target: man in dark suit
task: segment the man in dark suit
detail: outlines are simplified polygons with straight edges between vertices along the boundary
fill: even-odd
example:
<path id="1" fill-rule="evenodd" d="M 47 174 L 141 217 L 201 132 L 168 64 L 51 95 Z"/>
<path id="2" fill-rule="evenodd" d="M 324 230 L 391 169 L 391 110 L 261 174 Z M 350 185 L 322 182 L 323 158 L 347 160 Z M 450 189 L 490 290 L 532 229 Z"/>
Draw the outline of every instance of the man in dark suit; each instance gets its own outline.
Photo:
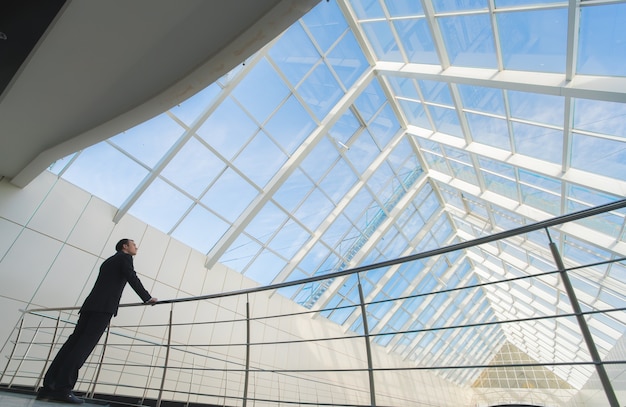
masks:
<path id="1" fill-rule="evenodd" d="M 106 259 L 100 267 L 100 271 L 94 286 L 79 311 L 79 320 L 72 333 L 58 352 L 55 358 L 49 367 L 43 381 L 43 387 L 38 391 L 37 400 L 82 404 L 83 400 L 73 395 L 72 390 L 78 378 L 78 372 L 97 344 L 113 316 L 116 316 L 123 291 L 127 282 L 146 304 L 154 304 L 158 301 L 145 289 L 134 270 L 133 257 L 137 252 L 138 248 L 133 240 L 123 239 L 116 244 L 116 254 Z"/>

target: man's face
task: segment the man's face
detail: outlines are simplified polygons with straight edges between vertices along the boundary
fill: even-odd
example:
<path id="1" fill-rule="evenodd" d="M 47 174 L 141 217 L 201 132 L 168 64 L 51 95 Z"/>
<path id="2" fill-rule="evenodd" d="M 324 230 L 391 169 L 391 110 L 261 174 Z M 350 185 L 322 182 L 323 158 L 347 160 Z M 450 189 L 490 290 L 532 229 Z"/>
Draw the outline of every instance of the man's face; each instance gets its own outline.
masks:
<path id="1" fill-rule="evenodd" d="M 138 248 L 133 240 L 129 240 L 128 243 L 123 245 L 123 251 L 128 254 L 132 255 L 136 255 L 137 253 Z"/>

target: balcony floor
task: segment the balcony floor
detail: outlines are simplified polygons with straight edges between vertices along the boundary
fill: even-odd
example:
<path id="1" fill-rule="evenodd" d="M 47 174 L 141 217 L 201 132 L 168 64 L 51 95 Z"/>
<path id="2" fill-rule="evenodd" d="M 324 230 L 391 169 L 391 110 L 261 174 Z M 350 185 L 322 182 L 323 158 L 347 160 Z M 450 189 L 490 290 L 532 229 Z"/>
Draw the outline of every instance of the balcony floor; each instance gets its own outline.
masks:
<path id="1" fill-rule="evenodd" d="M 5 407 L 46 407 L 65 406 L 74 405 L 64 403 L 40 401 L 36 400 L 34 394 L 27 394 L 3 390 L 0 390 L 0 406 Z M 104 404 L 101 402 L 91 402 L 87 400 L 82 405 L 86 407 L 95 406 L 109 406 L 109 404 Z"/>

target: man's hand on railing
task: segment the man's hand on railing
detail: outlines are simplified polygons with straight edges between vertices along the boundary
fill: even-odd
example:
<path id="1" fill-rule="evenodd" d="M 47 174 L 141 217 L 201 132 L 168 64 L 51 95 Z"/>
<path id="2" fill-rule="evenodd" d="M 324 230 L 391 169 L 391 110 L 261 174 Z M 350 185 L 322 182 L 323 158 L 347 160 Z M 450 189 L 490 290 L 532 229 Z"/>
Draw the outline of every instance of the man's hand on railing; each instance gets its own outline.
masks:
<path id="1" fill-rule="evenodd" d="M 158 301 L 158 299 L 154 297 L 151 298 L 147 301 L 144 303 L 147 304 L 153 305 L 156 304 Z"/>

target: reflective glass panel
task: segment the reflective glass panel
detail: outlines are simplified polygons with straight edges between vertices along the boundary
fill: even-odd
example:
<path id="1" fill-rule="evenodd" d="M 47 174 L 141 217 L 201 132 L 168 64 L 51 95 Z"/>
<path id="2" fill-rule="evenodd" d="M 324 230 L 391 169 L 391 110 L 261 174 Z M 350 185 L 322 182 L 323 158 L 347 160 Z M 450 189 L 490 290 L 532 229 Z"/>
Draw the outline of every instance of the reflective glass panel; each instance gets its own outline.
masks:
<path id="1" fill-rule="evenodd" d="M 286 99 L 289 93 L 289 89 L 266 59 L 261 59 L 251 70 L 237 86 L 233 92 L 234 98 L 240 102 L 256 121 L 258 123 L 263 123 L 274 110 L 278 107 L 280 103 Z"/>
<path id="2" fill-rule="evenodd" d="M 626 76 L 626 39 L 626 4 L 622 3 L 606 4 L 591 7 L 583 7 L 580 11 L 580 24 L 577 66 L 577 72 L 581 74 L 596 75 Z"/>
<path id="3" fill-rule="evenodd" d="M 139 198 L 130 209 L 129 213 L 160 230 L 166 233 L 170 232 L 192 205 L 192 200 L 164 181 L 158 179 L 151 183 L 143 194 Z M 166 205 L 162 204 L 167 201 Z"/>
<path id="4" fill-rule="evenodd" d="M 545 72 L 565 72 L 566 41 L 567 37 L 567 8 L 518 12 L 509 12 L 496 14 L 505 69 Z"/>
<path id="5" fill-rule="evenodd" d="M 228 229 L 229 225 L 214 214 L 199 205 L 195 205 L 191 211 L 185 217 L 172 233 L 172 236 L 193 248 L 203 253 L 207 253 Z"/>
<path id="6" fill-rule="evenodd" d="M 474 14 L 470 15 L 449 17 L 442 17 L 437 20 L 443 36 L 450 61 L 452 65 L 471 67 L 492 68 L 497 67 L 493 34 L 490 21 L 488 14 Z M 445 4 L 457 4 L 449 1 Z"/>
<path id="7" fill-rule="evenodd" d="M 161 159 L 172 145 L 183 135 L 184 129 L 166 114 L 162 114 L 158 116 L 111 138 L 110 142 L 114 144 L 134 157 L 139 161 L 150 167 L 154 167 L 157 162 Z"/>
<path id="8" fill-rule="evenodd" d="M 430 64 L 439 64 L 439 59 L 428 26 L 427 20 L 423 18 L 416 18 L 414 19 L 403 19 L 393 21 L 394 27 L 396 31 L 401 39 L 401 44 L 409 62 L 413 63 Z M 415 4 L 419 4 L 417 1 Z"/>
<path id="9" fill-rule="evenodd" d="M 140 183 L 148 173 L 146 169 L 107 143 L 99 143 L 80 152 L 74 161 L 63 174 L 64 179 L 86 190 L 115 206 L 120 206 Z"/>

